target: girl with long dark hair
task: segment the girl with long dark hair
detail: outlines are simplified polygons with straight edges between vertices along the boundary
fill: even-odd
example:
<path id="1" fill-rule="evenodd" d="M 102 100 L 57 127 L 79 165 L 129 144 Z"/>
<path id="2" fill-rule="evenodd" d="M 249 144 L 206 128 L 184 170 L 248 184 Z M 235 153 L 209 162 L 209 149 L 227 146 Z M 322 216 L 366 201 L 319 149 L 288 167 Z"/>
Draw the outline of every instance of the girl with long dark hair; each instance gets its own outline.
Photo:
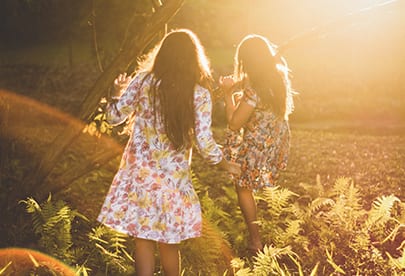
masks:
<path id="1" fill-rule="evenodd" d="M 264 37 L 259 35 L 247 35 L 239 44 L 236 51 L 234 61 L 234 75 L 220 79 L 220 86 L 225 96 L 225 104 L 228 126 L 228 137 L 224 152 L 227 158 L 240 164 L 242 172 L 240 177 L 234 178 L 239 204 L 245 220 L 249 234 L 248 249 L 252 254 L 263 248 L 259 233 L 259 226 L 257 222 L 257 208 L 254 196 L 254 192 L 274 185 L 279 175 L 279 171 L 286 168 L 288 156 L 290 139 L 290 133 L 288 121 L 288 115 L 292 112 L 293 106 L 292 97 L 293 93 L 288 75 L 288 68 L 284 59 L 278 56 L 275 46 Z"/>
<path id="2" fill-rule="evenodd" d="M 113 124 L 120 124 L 131 116 L 130 136 L 122 157 L 119 169 L 115 176 L 100 213 L 98 220 L 106 225 L 136 238 L 135 262 L 137 275 L 153 275 L 155 266 L 154 257 L 154 248 L 157 241 L 164 276 L 180 275 L 179 249 L 178 245 L 182 240 L 201 236 L 201 210 L 199 200 L 192 185 L 190 171 L 191 149 L 193 144 L 208 162 L 215 164 L 231 173 L 238 175 L 241 167 L 234 163 L 226 161 L 211 132 L 211 111 L 212 105 L 210 95 L 206 85 L 211 79 L 209 64 L 199 41 L 195 34 L 188 30 L 174 30 L 166 35 L 157 47 L 147 56 L 142 69 L 132 78 L 122 74 L 115 81 L 115 87 L 119 96 L 116 100 L 109 103 L 107 107 L 107 118 Z"/>

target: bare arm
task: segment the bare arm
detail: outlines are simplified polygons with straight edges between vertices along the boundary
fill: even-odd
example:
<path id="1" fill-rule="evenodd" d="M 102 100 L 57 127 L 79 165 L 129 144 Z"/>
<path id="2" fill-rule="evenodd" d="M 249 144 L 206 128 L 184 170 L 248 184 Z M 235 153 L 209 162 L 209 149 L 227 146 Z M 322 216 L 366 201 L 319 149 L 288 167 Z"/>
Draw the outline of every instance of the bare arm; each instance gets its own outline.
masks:
<path id="1" fill-rule="evenodd" d="M 254 110 L 254 107 L 250 105 L 244 101 L 239 101 L 235 100 L 235 96 L 238 97 L 238 95 L 235 95 L 234 90 L 236 85 L 231 77 L 227 77 L 223 78 L 221 76 L 220 81 L 220 85 L 224 92 L 224 98 L 226 114 L 228 126 L 231 130 L 237 130 L 244 126 L 248 121 L 250 117 Z"/>

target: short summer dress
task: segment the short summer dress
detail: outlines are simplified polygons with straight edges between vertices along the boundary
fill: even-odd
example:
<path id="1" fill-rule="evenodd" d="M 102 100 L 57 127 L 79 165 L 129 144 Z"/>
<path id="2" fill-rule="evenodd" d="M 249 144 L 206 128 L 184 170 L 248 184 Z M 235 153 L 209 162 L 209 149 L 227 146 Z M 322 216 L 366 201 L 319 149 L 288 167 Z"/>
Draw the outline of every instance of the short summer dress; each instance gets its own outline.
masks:
<path id="1" fill-rule="evenodd" d="M 263 108 L 259 98 L 253 89 L 248 88 L 243 91 L 242 100 L 254 107 L 254 111 L 247 124 L 250 127 L 245 127 L 238 131 L 233 131 L 227 128 L 226 141 L 224 151 L 225 158 L 240 164 L 242 173 L 239 178 L 234 179 L 235 184 L 241 187 L 256 191 L 266 187 L 270 187 L 274 185 L 279 175 L 279 171 L 286 168 L 288 159 L 290 140 L 290 131 L 288 121 L 283 118 L 278 118 L 271 110 Z"/>
<path id="2" fill-rule="evenodd" d="M 131 82 L 126 90 L 115 104 L 109 104 L 107 108 L 108 120 L 115 125 L 122 122 L 134 112 L 134 122 L 132 132 L 124 151 L 118 171 L 115 176 L 97 220 L 116 230 L 127 234 L 131 236 L 166 243 L 178 243 L 183 240 L 200 236 L 202 227 L 201 209 L 198 197 L 192 185 L 189 160 L 191 152 L 189 149 L 176 151 L 166 135 L 162 122 L 158 118 L 155 125 L 148 93 L 153 82 L 153 76 L 140 73 Z M 195 144 L 201 155 L 211 164 L 217 164 L 222 160 L 223 154 L 213 138 L 211 130 L 211 114 L 212 104 L 209 91 L 202 87 L 197 85 L 194 94 L 195 116 Z"/>

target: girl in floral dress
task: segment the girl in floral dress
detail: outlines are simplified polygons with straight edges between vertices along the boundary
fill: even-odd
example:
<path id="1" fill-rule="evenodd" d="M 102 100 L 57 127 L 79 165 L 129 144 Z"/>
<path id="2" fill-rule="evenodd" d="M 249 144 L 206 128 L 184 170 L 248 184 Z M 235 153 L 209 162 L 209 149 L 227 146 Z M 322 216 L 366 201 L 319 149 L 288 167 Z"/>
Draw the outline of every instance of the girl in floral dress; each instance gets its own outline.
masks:
<path id="1" fill-rule="evenodd" d="M 224 151 L 226 158 L 241 164 L 242 175 L 234 180 L 239 204 L 247 226 L 249 234 L 248 249 L 252 254 L 263 248 L 259 233 L 259 227 L 257 223 L 257 207 L 254 198 L 254 192 L 273 185 L 278 177 L 279 171 L 286 168 L 289 149 L 290 135 L 288 116 L 293 110 L 292 92 L 288 76 L 288 68 L 285 60 L 277 56 L 275 49 L 265 37 L 257 35 L 248 35 L 238 45 L 235 56 L 234 75 L 220 79 L 220 85 L 225 95 L 225 106 L 228 124 L 227 142 Z"/>
<path id="2" fill-rule="evenodd" d="M 165 275 L 179 275 L 180 268 L 178 244 L 184 240 L 200 236 L 202 227 L 200 202 L 192 185 L 190 171 L 191 149 L 193 144 L 210 164 L 215 164 L 235 175 L 240 174 L 240 166 L 226 160 L 213 138 L 211 130 L 211 102 L 210 93 L 204 86 L 211 78 L 209 66 L 201 44 L 195 35 L 190 30 L 178 30 L 168 33 L 143 64 L 149 64 L 150 68 L 145 68 L 132 79 L 123 74 L 115 80 L 114 87 L 123 94 L 107 105 L 107 116 L 110 123 L 119 124 L 131 117 L 131 134 L 123 154 L 120 164 L 97 220 L 112 228 L 136 238 L 135 263 L 137 275 L 153 275 L 155 266 L 154 254 L 155 242 L 159 245 L 160 259 Z"/>

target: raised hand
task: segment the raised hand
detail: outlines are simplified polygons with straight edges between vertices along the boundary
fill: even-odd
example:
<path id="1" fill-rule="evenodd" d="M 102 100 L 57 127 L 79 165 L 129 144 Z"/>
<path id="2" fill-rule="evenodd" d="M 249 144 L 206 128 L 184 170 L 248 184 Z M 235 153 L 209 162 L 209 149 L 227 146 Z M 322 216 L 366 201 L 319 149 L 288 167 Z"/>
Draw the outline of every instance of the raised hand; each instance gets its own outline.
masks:
<path id="1" fill-rule="evenodd" d="M 233 88 L 235 84 L 235 82 L 232 76 L 221 76 L 219 79 L 219 86 L 223 92 L 227 93 L 226 94 L 230 93 L 231 95 L 233 92 Z"/>
<path id="2" fill-rule="evenodd" d="M 119 96 L 122 92 L 129 84 L 133 77 L 127 76 L 127 73 L 122 73 L 121 75 L 120 73 L 114 81 L 114 96 Z"/>
<path id="3" fill-rule="evenodd" d="M 241 168 L 240 164 L 236 163 L 237 162 L 228 161 L 228 164 L 227 171 L 231 174 L 236 177 L 239 177 L 241 174 Z"/>

